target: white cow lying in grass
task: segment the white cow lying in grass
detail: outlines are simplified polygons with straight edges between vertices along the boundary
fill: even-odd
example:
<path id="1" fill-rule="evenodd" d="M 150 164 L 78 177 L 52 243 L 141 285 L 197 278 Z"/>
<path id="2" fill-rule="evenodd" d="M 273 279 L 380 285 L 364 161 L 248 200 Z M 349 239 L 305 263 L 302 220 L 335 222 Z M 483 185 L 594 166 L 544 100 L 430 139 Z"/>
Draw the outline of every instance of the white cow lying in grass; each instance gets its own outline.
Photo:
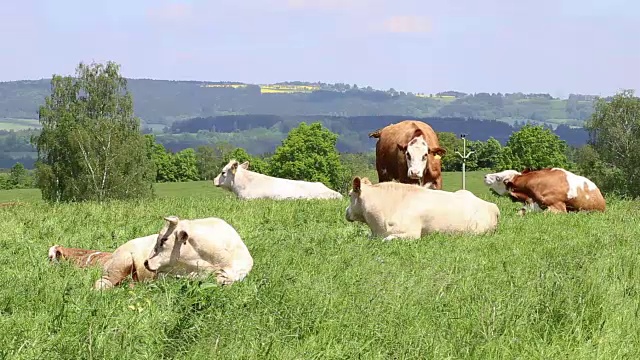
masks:
<path id="1" fill-rule="evenodd" d="M 249 162 L 247 161 L 241 164 L 236 160 L 232 158 L 223 168 L 221 172 L 213 181 L 216 187 L 221 187 L 234 193 L 241 199 L 250 199 L 267 198 L 276 200 L 291 199 L 342 199 L 342 195 L 326 186 L 320 182 L 311 182 L 273 177 L 248 170 Z"/>
<path id="2" fill-rule="evenodd" d="M 500 215 L 500 211 L 496 204 L 483 200 L 466 190 L 460 190 L 453 192 L 430 189 L 410 184 L 395 182 L 385 182 L 372 185 L 368 178 L 355 177 L 353 181 L 352 188 L 350 192 L 350 204 L 346 209 L 345 219 L 350 222 L 356 221 L 366 223 L 371 230 L 373 236 L 381 236 L 386 241 L 398 238 L 416 239 L 431 232 L 480 234 L 496 229 Z"/>
<path id="3" fill-rule="evenodd" d="M 159 233 L 129 240 L 108 256 L 91 257 L 94 250 L 67 248 L 56 245 L 49 249 L 49 260 L 62 258 L 71 260 L 81 267 L 92 265 L 103 265 L 103 275 L 93 286 L 97 289 L 107 289 L 119 284 L 131 274 L 133 281 L 143 281 L 156 279 L 160 275 L 167 275 L 197 277 L 214 273 L 218 284 L 226 285 L 243 280 L 253 267 L 253 260 L 247 248 L 234 228 L 222 219 L 210 218 L 187 220 L 171 216 L 165 218 L 166 224 Z"/>

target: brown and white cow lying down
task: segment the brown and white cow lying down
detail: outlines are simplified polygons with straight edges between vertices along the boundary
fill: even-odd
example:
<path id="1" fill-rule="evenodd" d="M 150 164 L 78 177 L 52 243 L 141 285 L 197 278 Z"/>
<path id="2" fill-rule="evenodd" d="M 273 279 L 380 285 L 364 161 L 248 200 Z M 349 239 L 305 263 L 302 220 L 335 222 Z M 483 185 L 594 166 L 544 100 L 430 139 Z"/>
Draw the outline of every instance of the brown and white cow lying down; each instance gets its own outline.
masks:
<path id="1" fill-rule="evenodd" d="M 604 211 L 606 207 L 605 199 L 596 184 L 587 178 L 573 173 L 563 168 L 547 168 L 533 171 L 526 169 L 520 173 L 516 172 L 511 173 L 502 179 L 503 191 L 496 192 L 507 194 L 514 202 L 520 202 L 525 205 L 519 211 L 522 216 L 527 210 L 532 211 L 566 212 L 587 211 Z M 500 188 L 497 182 L 494 186 Z"/>
<path id="2" fill-rule="evenodd" d="M 112 253 L 110 252 L 105 252 L 97 250 L 93 250 L 77 248 L 69 248 L 58 245 L 54 245 L 49 248 L 48 257 L 49 261 L 57 261 L 61 259 L 72 261 L 77 266 L 81 268 L 98 265 L 103 265 L 111 257 Z"/>
<path id="3" fill-rule="evenodd" d="M 395 182 L 386 182 L 373 185 L 368 178 L 355 177 L 350 192 L 350 204 L 346 209 L 345 217 L 348 222 L 356 221 L 366 223 L 371 230 L 373 236 L 384 237 L 385 241 L 400 238 L 416 239 L 431 232 L 480 234 L 496 229 L 500 215 L 500 211 L 496 204 L 483 200 L 466 190 L 451 192 Z"/>
<path id="4" fill-rule="evenodd" d="M 95 289 L 107 289 L 119 284 L 131 274 L 133 281 L 144 281 L 156 279 L 160 275 L 198 277 L 214 273 L 218 284 L 226 285 L 243 280 L 253 267 L 253 259 L 239 235 L 231 225 L 219 218 L 206 218 L 189 220 L 171 216 L 165 218 L 166 223 L 159 233 L 129 240 L 117 248 L 113 253 L 96 258 L 98 251 L 66 248 L 55 245 L 48 250 L 50 259 L 71 259 L 82 267 L 93 265 L 103 265 L 103 276 L 93 284 Z M 93 253 L 94 257 L 89 258 Z"/>
<path id="5" fill-rule="evenodd" d="M 408 184 L 417 184 L 434 189 L 442 189 L 441 164 L 441 156 L 447 152 L 440 147 L 438 138 L 432 127 L 423 122 L 415 120 L 405 120 L 377 130 L 368 135 L 372 138 L 378 138 L 376 145 L 376 166 L 379 182 L 396 181 Z"/>

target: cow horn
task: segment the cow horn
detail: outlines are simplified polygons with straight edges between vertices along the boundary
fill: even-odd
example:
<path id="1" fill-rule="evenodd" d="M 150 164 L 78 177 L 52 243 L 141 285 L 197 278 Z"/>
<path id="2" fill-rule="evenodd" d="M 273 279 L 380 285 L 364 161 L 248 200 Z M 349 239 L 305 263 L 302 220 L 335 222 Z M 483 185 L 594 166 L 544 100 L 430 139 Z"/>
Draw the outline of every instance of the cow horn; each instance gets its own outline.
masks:
<path id="1" fill-rule="evenodd" d="M 169 217 L 164 217 L 164 220 L 171 224 L 175 226 L 178 223 L 179 219 L 177 216 L 167 216 Z"/>

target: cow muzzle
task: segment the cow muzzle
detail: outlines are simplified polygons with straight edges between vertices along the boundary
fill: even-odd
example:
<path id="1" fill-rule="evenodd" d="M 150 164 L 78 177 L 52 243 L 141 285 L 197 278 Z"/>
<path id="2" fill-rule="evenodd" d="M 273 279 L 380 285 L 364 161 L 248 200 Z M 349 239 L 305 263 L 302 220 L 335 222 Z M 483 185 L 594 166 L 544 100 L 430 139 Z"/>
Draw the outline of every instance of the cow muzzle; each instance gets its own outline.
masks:
<path id="1" fill-rule="evenodd" d="M 151 269 L 150 265 L 149 264 L 149 260 L 147 260 L 149 259 L 145 260 L 143 264 L 145 268 L 146 269 L 151 272 L 155 272 L 158 270 L 156 269 Z"/>
<path id="2" fill-rule="evenodd" d="M 353 222 L 353 220 L 351 216 L 350 207 L 347 207 L 345 211 L 345 219 L 350 222 Z"/>
<path id="3" fill-rule="evenodd" d="M 422 174 L 422 172 L 421 171 L 417 171 L 410 169 L 409 168 L 407 175 L 410 179 L 420 179 Z"/>

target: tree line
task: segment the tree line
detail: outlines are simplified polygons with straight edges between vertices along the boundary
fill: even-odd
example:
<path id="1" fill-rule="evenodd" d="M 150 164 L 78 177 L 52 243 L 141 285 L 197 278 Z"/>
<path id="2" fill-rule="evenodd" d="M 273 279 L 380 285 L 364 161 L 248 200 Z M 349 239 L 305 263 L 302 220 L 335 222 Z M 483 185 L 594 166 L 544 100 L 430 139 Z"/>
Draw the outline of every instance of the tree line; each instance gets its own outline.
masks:
<path id="1" fill-rule="evenodd" d="M 283 85 L 312 85 L 315 90 L 308 92 L 280 93 L 276 94 L 263 92 L 260 85 L 245 84 L 241 87 L 211 87 L 212 83 L 196 81 L 179 81 L 136 79 L 127 79 L 128 88 L 135 99 L 134 114 L 146 124 L 168 124 L 186 118 L 249 114 L 271 114 L 279 116 L 341 116 L 345 117 L 362 116 L 399 115 L 410 117 L 460 117 L 482 119 L 514 121 L 539 121 L 547 123 L 581 126 L 593 111 L 593 96 L 572 94 L 566 99 L 559 99 L 546 94 L 500 93 L 479 93 L 469 94 L 453 91 L 447 91 L 435 94 L 416 94 L 393 89 L 381 90 L 355 84 L 335 84 L 300 82 L 279 83 Z M 50 90 L 50 80 L 1 82 L 0 87 L 0 118 L 34 118 Z"/>
<path id="2" fill-rule="evenodd" d="M 285 117 L 273 115 L 230 115 L 225 116 L 189 119 L 175 122 L 166 128 L 164 132 L 155 134 L 155 140 L 172 152 L 179 152 L 185 149 L 213 145 L 223 142 L 245 149 L 249 153 L 255 155 L 273 152 L 292 128 L 303 122 L 309 123 L 319 121 L 326 127 L 338 135 L 337 148 L 342 153 L 360 153 L 373 151 L 376 142 L 368 137 L 368 133 L 378 128 L 406 119 L 402 116 L 323 117 L 319 116 L 297 116 Z M 511 134 L 527 124 L 517 122 L 513 125 L 498 121 L 460 118 L 426 117 L 417 119 L 429 124 L 438 132 L 467 133 L 467 139 L 485 141 L 492 137 L 503 145 L 507 142 Z M 30 137 L 39 132 L 34 130 L 24 131 L 0 131 L 0 168 L 9 168 L 20 161 L 27 169 L 33 169 L 35 149 L 30 142 Z M 571 128 L 562 124 L 553 130 L 550 125 L 541 125 L 549 129 L 574 148 L 587 144 L 588 132 L 582 128 Z M 141 129 L 144 134 L 152 133 Z"/>
<path id="3" fill-rule="evenodd" d="M 153 196 L 153 183 L 159 181 L 185 181 L 212 178 L 230 157 L 250 162 L 250 169 L 274 176 L 311 181 L 319 181 L 345 194 L 351 177 L 373 168 L 375 158 L 372 153 L 341 155 L 337 148 L 338 135 L 318 121 L 310 124 L 303 122 L 292 128 L 273 153 L 256 156 L 238 148 L 220 143 L 213 147 L 200 147 L 173 152 L 168 151 L 149 134 L 141 134 L 140 119 L 133 114 L 133 99 L 116 63 L 79 65 L 75 77 L 53 76 L 52 90 L 39 112 L 42 131 L 31 139 L 38 152 L 35 173 L 35 182 L 45 200 L 53 202 L 144 198 Z M 603 189 L 622 196 L 637 196 L 640 177 L 637 170 L 640 157 L 635 151 L 640 130 L 640 100 L 630 92 L 622 92 L 611 100 L 597 99 L 597 109 L 588 121 L 589 145 L 574 150 L 555 133 L 545 126 L 525 125 L 510 135 L 504 146 L 493 137 L 485 141 L 470 140 L 463 145 L 476 154 L 466 163 L 469 170 L 483 169 L 497 171 L 510 168 L 521 170 L 525 168 L 562 167 L 592 175 L 603 184 Z M 444 171 L 457 171 L 461 163 L 455 152 L 461 150 L 461 139 L 452 132 L 440 132 L 441 145 L 448 151 L 443 160 Z"/>

